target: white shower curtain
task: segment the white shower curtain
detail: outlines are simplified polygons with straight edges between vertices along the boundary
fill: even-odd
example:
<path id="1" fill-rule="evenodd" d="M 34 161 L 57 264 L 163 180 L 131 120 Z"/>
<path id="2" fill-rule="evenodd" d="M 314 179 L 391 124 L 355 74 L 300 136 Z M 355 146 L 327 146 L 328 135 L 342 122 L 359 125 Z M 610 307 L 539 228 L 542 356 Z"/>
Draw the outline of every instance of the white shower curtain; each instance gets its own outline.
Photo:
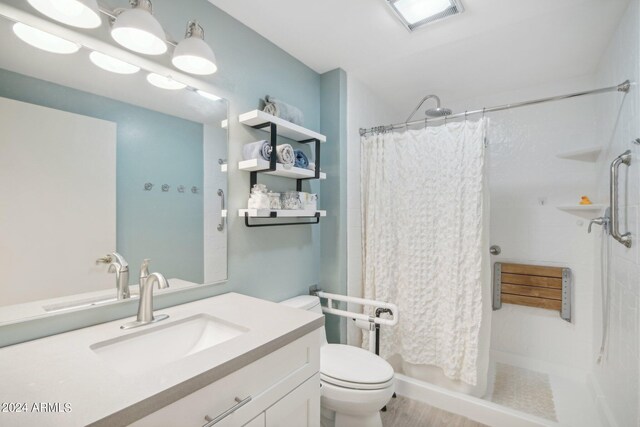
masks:
<path id="1" fill-rule="evenodd" d="M 398 326 L 391 328 L 381 328 L 381 353 L 382 357 L 400 356 L 405 362 L 439 366 L 448 378 L 475 385 L 477 381 L 478 340 L 482 317 L 482 256 L 484 144 L 487 119 L 475 122 L 463 121 L 425 129 L 373 134 L 361 138 L 361 187 L 363 285 L 365 297 L 393 302 L 399 306 L 400 313 Z M 366 335 L 363 345 L 368 346 Z"/>

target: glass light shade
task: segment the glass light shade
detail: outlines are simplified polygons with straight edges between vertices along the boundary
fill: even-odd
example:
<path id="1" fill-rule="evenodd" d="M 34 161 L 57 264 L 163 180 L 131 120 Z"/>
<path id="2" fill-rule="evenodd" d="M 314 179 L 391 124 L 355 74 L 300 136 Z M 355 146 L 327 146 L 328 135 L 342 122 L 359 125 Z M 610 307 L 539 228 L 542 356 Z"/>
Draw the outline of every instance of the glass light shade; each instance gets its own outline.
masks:
<path id="1" fill-rule="evenodd" d="M 221 98 L 215 95 L 205 91 L 201 90 L 197 90 L 197 93 L 203 97 L 210 100 L 215 101 L 217 101 L 221 99 Z"/>
<path id="2" fill-rule="evenodd" d="M 140 67 L 133 65 L 121 60 L 102 53 L 101 52 L 93 51 L 89 56 L 91 61 L 98 67 L 110 72 L 121 74 L 133 74 L 137 73 L 140 69 Z"/>
<path id="3" fill-rule="evenodd" d="M 13 30 L 17 37 L 26 43 L 32 46 L 49 52 L 61 54 L 71 54 L 76 52 L 80 49 L 80 45 L 43 31 L 19 22 L 13 25 Z"/>
<path id="4" fill-rule="evenodd" d="M 169 77 L 167 77 L 153 73 L 147 74 L 147 81 L 151 84 L 159 88 L 170 90 L 176 90 L 183 89 L 187 86 L 185 84 L 178 82 Z"/>
<path id="5" fill-rule="evenodd" d="M 200 36 L 194 35 L 186 38 L 179 42 L 175 49 L 173 54 L 172 63 L 179 69 L 185 72 L 198 75 L 207 75 L 215 73 L 217 70 L 216 59 L 213 50 Z"/>
<path id="6" fill-rule="evenodd" d="M 414 24 L 433 16 L 443 12 L 449 8 L 454 6 L 450 0 L 398 0 L 394 2 L 394 6 L 406 21 L 410 24 Z"/>
<path id="7" fill-rule="evenodd" d="M 68 25 L 81 28 L 98 28 L 101 24 L 101 19 L 98 5 L 96 0 L 28 0 L 29 3 L 37 10 L 50 18 Z"/>
<path id="8" fill-rule="evenodd" d="M 167 52 L 166 36 L 162 27 L 149 11 L 139 7 L 134 9 L 130 9 L 123 12 L 117 17 L 113 25 L 111 32 L 113 39 L 121 45 L 135 52 L 150 55 L 159 55 Z"/>

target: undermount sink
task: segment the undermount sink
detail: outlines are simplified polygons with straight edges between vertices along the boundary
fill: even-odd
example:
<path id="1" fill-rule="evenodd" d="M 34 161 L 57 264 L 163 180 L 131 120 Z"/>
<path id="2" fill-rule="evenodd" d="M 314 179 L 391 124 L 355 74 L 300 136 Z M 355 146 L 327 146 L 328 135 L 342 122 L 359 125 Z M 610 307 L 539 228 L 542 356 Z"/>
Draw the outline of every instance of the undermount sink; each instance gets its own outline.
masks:
<path id="1" fill-rule="evenodd" d="M 96 343 L 90 346 L 91 350 L 115 370 L 123 374 L 129 375 L 147 371 L 166 365 L 207 349 L 246 333 L 248 329 L 205 314 L 199 314 L 181 320 L 156 326 L 120 337 Z"/>

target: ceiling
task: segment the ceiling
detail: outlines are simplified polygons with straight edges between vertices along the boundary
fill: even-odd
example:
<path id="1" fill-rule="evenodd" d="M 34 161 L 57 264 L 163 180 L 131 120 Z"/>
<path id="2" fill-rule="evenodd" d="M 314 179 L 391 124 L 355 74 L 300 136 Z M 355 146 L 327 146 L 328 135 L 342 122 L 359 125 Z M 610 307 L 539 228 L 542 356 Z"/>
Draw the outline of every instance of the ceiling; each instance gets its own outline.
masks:
<path id="1" fill-rule="evenodd" d="M 462 0 L 466 10 L 461 14 L 409 33 L 386 6 L 384 0 L 286 0 L 254 1 L 248 0 L 208 0 L 318 72 L 322 73 L 340 67 L 361 80 L 397 111 L 408 112 L 423 95 L 436 92 L 445 100 L 460 100 L 520 88 L 594 72 L 607 45 L 626 7 L 628 0 Z"/>

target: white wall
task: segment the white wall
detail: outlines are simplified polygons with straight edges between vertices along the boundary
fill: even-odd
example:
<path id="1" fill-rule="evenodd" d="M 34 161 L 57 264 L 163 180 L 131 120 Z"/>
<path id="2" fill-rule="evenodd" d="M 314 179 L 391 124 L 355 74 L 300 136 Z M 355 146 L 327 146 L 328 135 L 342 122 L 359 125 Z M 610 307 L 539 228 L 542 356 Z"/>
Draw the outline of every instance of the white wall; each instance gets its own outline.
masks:
<path id="1" fill-rule="evenodd" d="M 114 251 L 116 244 L 116 127 L 114 123 L 0 97 L 0 218 L 0 267 L 5 285 L 0 288 L 0 305 L 8 305 L 111 288 L 115 285 L 113 275 L 107 274 L 105 265 L 97 266 L 94 260 Z"/>
<path id="2" fill-rule="evenodd" d="M 402 120 L 395 111 L 390 108 L 365 85 L 351 74 L 347 75 L 347 118 L 348 140 L 347 154 L 348 160 L 347 183 L 347 206 L 348 228 L 347 243 L 348 261 L 347 265 L 348 275 L 348 294 L 354 296 L 361 296 L 363 292 L 361 262 L 361 226 L 360 203 L 360 140 L 359 129 L 394 123 Z M 360 330 L 349 323 L 347 329 L 347 343 L 360 346 L 361 340 Z"/>
<path id="3" fill-rule="evenodd" d="M 624 98 L 619 95 L 600 96 L 597 110 L 598 138 L 605 149 L 597 165 L 599 197 L 608 198 L 608 169 L 611 161 L 627 149 L 632 149 L 632 164 L 627 171 L 622 166 L 620 199 L 621 213 L 621 231 L 631 231 L 634 239 L 632 248 L 628 249 L 613 240 L 613 246 L 609 336 L 606 357 L 601 365 L 593 364 L 593 380 L 601 411 L 612 426 L 626 427 L 640 425 L 639 411 L 640 353 L 639 349 L 640 333 L 640 229 L 638 213 L 640 206 L 640 147 L 631 143 L 633 139 L 640 137 L 639 102 L 640 95 L 638 86 L 634 85 L 631 90 Z M 628 9 L 602 60 L 597 77 L 598 84 L 609 84 L 628 79 L 634 82 L 639 82 L 640 62 L 638 58 L 640 53 L 640 8 L 637 0 L 632 0 Z M 594 284 L 594 338 L 591 354 L 596 354 L 599 349 L 602 329 L 599 269 Z M 600 248 L 600 243 L 596 242 L 596 253 Z"/>

